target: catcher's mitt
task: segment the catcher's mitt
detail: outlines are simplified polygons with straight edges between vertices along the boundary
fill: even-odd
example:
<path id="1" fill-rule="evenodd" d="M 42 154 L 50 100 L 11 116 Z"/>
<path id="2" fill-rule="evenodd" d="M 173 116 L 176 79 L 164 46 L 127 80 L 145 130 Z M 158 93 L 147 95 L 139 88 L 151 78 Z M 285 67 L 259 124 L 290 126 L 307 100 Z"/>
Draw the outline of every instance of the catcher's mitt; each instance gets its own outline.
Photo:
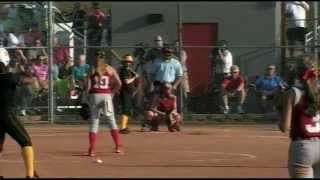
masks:
<path id="1" fill-rule="evenodd" d="M 79 113 L 83 120 L 88 120 L 90 117 L 90 113 L 91 115 L 89 105 L 85 103 L 83 103 L 82 105 L 81 103 L 81 108 Z"/>

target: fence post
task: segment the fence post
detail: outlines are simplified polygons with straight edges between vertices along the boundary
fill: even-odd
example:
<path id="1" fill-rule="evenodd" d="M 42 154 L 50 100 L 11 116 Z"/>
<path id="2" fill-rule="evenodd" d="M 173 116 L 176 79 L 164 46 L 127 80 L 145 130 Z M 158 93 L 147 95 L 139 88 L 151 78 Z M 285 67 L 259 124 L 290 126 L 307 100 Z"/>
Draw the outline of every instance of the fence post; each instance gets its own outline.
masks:
<path id="1" fill-rule="evenodd" d="M 53 71 L 52 72 L 53 64 L 53 29 L 54 23 L 53 18 L 54 14 L 52 12 L 52 1 L 47 1 L 48 6 L 47 6 L 48 28 L 47 39 L 48 39 L 47 43 L 48 47 L 49 63 L 49 74 L 48 72 L 49 78 L 49 105 L 48 116 L 48 120 L 50 124 L 54 124 L 54 90 Z"/>

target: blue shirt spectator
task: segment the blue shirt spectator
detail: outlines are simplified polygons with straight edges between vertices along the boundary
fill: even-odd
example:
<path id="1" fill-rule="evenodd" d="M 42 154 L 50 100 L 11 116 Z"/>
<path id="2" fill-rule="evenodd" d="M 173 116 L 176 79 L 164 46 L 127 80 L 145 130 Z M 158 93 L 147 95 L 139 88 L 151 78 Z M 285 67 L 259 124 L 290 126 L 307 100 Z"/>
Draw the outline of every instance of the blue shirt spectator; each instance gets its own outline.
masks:
<path id="1" fill-rule="evenodd" d="M 86 64 L 82 65 L 77 65 L 72 67 L 72 75 L 75 79 L 76 80 L 80 80 L 87 76 L 88 72 L 89 74 L 90 69 L 90 65 Z"/>
<path id="2" fill-rule="evenodd" d="M 151 68 L 151 76 L 154 81 L 158 81 L 162 83 L 173 83 L 178 77 L 182 77 L 183 75 L 183 70 L 181 65 L 179 61 L 173 58 L 167 59 L 165 60 L 161 58 L 162 59 L 156 59 L 154 63 Z"/>
<path id="3" fill-rule="evenodd" d="M 90 70 L 90 65 L 88 64 L 86 64 L 86 60 L 84 55 L 82 55 L 84 54 L 80 55 L 76 65 L 73 66 L 71 70 L 72 78 L 74 78 L 74 80 L 83 80 L 84 77 L 86 77 Z"/>
<path id="4" fill-rule="evenodd" d="M 276 75 L 275 72 L 275 66 L 273 65 L 271 65 L 267 67 L 267 74 L 263 76 L 259 76 L 256 80 L 255 84 L 257 89 L 259 90 L 266 91 L 271 91 L 278 87 L 282 87 L 286 84 L 285 83 L 281 77 Z"/>

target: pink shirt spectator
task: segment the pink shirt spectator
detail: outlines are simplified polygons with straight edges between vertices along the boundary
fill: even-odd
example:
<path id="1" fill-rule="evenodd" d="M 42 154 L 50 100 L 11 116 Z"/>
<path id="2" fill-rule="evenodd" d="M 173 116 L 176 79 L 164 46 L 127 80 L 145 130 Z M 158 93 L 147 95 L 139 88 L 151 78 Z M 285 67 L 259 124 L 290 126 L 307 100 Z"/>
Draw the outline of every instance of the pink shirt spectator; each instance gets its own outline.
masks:
<path id="1" fill-rule="evenodd" d="M 69 56 L 69 52 L 68 48 L 66 48 L 62 46 L 58 46 L 54 48 L 54 52 L 53 52 L 55 63 L 59 64 L 63 64 Z"/>
<path id="2" fill-rule="evenodd" d="M 48 74 L 48 65 L 44 64 L 40 65 L 32 65 L 31 71 L 34 75 L 34 76 L 40 80 L 47 80 Z"/>

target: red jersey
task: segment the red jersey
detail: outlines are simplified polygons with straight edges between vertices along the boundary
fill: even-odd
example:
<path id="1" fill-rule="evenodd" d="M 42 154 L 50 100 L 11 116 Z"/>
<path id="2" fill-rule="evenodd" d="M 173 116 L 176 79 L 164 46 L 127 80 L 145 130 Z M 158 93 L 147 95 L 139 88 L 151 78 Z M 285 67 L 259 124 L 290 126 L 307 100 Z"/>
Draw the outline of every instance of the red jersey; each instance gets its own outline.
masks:
<path id="1" fill-rule="evenodd" d="M 296 140 L 294 139 L 301 138 L 320 137 L 320 114 L 318 114 L 314 117 L 307 116 L 304 112 L 304 97 L 302 94 L 299 102 L 298 100 L 298 104 L 294 106 L 292 116 L 291 128 L 290 135 L 291 139 Z M 296 92 L 296 97 L 298 97 L 297 94 Z"/>
<path id="2" fill-rule="evenodd" d="M 172 97 L 164 97 L 160 98 L 159 103 L 158 110 L 162 112 L 169 113 L 174 109 L 176 99 L 173 95 Z"/>
<path id="3" fill-rule="evenodd" d="M 231 76 L 227 77 L 223 80 L 223 86 L 226 87 L 227 90 L 234 90 L 238 88 L 239 86 L 245 82 L 244 77 L 241 75 L 240 75 L 236 78 L 232 78 Z"/>
<path id="4" fill-rule="evenodd" d="M 91 87 L 90 88 L 89 93 L 102 93 L 107 94 L 111 93 L 112 90 L 110 86 L 110 75 L 107 73 L 106 72 L 103 76 L 99 77 L 99 75 L 95 74 L 90 76 L 91 83 Z"/>

